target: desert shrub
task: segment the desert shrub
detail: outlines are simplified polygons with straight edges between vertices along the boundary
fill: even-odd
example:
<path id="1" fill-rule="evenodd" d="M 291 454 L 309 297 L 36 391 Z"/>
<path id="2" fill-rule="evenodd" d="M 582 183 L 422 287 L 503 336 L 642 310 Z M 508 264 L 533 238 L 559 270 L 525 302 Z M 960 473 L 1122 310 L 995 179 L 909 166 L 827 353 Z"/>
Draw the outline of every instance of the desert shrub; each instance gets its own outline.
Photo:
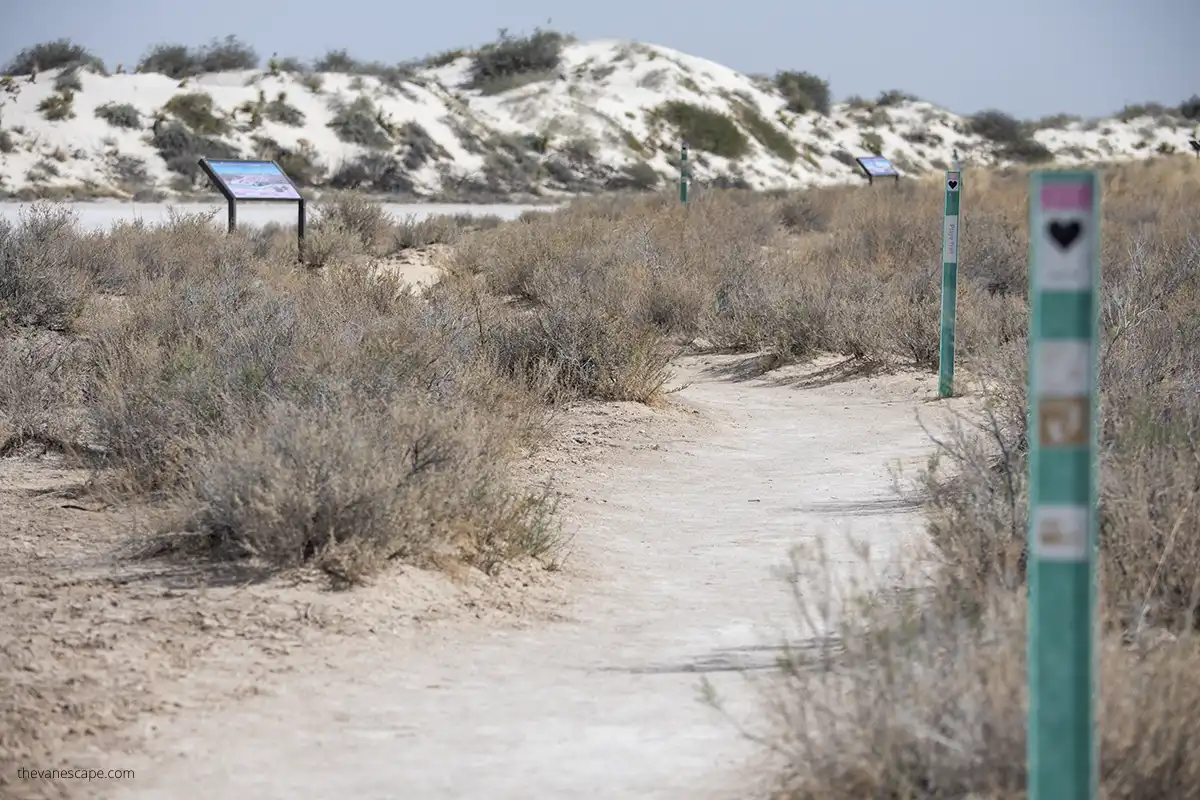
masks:
<path id="1" fill-rule="evenodd" d="M 305 115 L 296 107 L 288 103 L 286 93 L 281 91 L 275 98 L 264 105 L 263 114 L 270 121 L 294 127 L 302 127 L 305 122 Z"/>
<path id="2" fill-rule="evenodd" d="M 150 142 L 166 163 L 167 168 L 171 171 L 189 178 L 195 177 L 199 172 L 198 161 L 201 157 L 220 159 L 235 159 L 240 156 L 237 149 L 221 140 L 195 133 L 176 121 L 156 125 Z"/>
<path id="3" fill-rule="evenodd" d="M 179 44 L 162 44 L 152 47 L 140 60 L 137 68 L 139 72 L 162 74 L 175 79 L 182 79 L 206 73 L 255 69 L 260 61 L 257 54 L 250 46 L 243 43 L 233 36 L 228 36 L 223 40 L 214 40 L 206 46 L 194 49 Z"/>
<path id="4" fill-rule="evenodd" d="M 14 152 L 16 148 L 16 143 L 10 131 L 0 128 L 0 153 L 6 154 Z"/>
<path id="5" fill-rule="evenodd" d="M 76 92 L 82 91 L 82 83 L 78 68 L 63 68 L 55 78 L 53 85 L 56 91 L 61 92 L 67 91 Z"/>
<path id="6" fill-rule="evenodd" d="M 130 104 L 124 103 L 119 104 L 110 102 L 97 107 L 95 111 L 96 116 L 115 127 L 130 129 L 139 129 L 142 123 L 140 114 L 136 108 Z"/>
<path id="7" fill-rule="evenodd" d="M 1075 123 L 1080 122 L 1081 118 L 1077 115 L 1063 113 L 1059 113 L 1041 118 L 1035 121 L 1032 126 L 1035 130 L 1048 129 L 1064 129 Z"/>
<path id="8" fill-rule="evenodd" d="M 985 110 L 968 117 L 968 129 L 972 133 L 999 144 L 1011 144 L 1025 138 L 1024 128 L 1020 122 L 1010 115 L 1004 112 L 996 110 Z"/>
<path id="9" fill-rule="evenodd" d="M 750 132 L 751 136 L 769 151 L 785 161 L 793 162 L 799 157 L 799 153 L 791 140 L 786 134 L 765 118 L 753 107 L 744 103 L 736 103 L 736 109 L 739 120 L 744 128 Z"/>
<path id="10" fill-rule="evenodd" d="M 153 73 L 162 74 L 173 79 L 180 79 L 198 74 L 199 68 L 192 52 L 186 45 L 180 45 L 161 44 L 153 47 L 139 60 L 136 71 L 143 73 Z"/>
<path id="11" fill-rule="evenodd" d="M 306 89 L 315 94 L 321 92 L 324 84 L 324 77 L 321 73 L 315 72 L 300 73 L 298 80 Z"/>
<path id="12" fill-rule="evenodd" d="M 540 555 L 553 539 L 549 527 L 551 507 L 542 497 L 521 495 L 508 488 L 503 474 L 478 453 L 492 437 L 463 428 L 464 411 L 444 410 L 415 392 L 397 397 L 389 410 L 282 406 L 271 410 L 266 420 L 233 435 L 234 446 L 216 450 L 202 462 L 193 481 L 193 509 L 185 525 L 204 536 L 209 548 L 233 557 L 254 557 L 284 568 L 314 562 L 343 580 L 355 580 L 395 560 L 416 561 L 463 531 L 474 534 L 472 559 L 489 572 L 494 564 L 520 554 Z"/>
<path id="13" fill-rule="evenodd" d="M 1195 121 L 1200 119 L 1200 95 L 1194 95 L 1181 103 L 1178 110 L 1180 115 L 1186 119 Z"/>
<path id="14" fill-rule="evenodd" d="M 42 114 L 44 118 L 50 121 L 58 121 L 73 118 L 75 114 L 73 108 L 74 92 L 67 90 L 49 94 L 38 103 L 37 108 Z"/>
<path id="15" fill-rule="evenodd" d="M 174 95 L 163 107 L 164 112 L 171 114 L 198 135 L 220 135 L 226 133 L 229 127 L 228 121 L 215 113 L 213 97 L 205 92 L 192 92 Z"/>
<path id="16" fill-rule="evenodd" d="M 313 63 L 313 69 L 318 72 L 340 73 L 347 74 L 357 74 L 359 70 L 359 62 L 355 59 L 350 57 L 346 49 L 331 50 Z"/>
<path id="17" fill-rule="evenodd" d="M 640 160 L 623 167 L 619 173 L 610 177 L 606 182 L 606 188 L 613 190 L 629 189 L 640 190 L 650 190 L 656 188 L 661 181 L 661 177 L 651 164 Z"/>
<path id="18" fill-rule="evenodd" d="M 408 215 L 398 220 L 392 225 L 390 250 L 397 251 L 406 249 L 427 247 L 436 244 L 451 244 L 457 241 L 465 229 L 475 226 L 475 221 L 468 217 L 437 214 L 418 219 L 413 215 Z"/>
<path id="19" fill-rule="evenodd" d="M 198 61 L 201 72 L 208 73 L 230 71 L 249 70 L 257 68 L 259 63 L 259 56 L 253 48 L 239 40 L 232 34 L 221 40 L 215 40 L 199 50 Z"/>
<path id="20" fill-rule="evenodd" d="M 775 786 L 777 796 L 798 800 L 857 800 L 861 798 L 977 798 L 991 800 L 1026 796 L 1028 673 L 1026 666 L 1027 613 L 1023 596 L 988 595 L 979 614 L 968 618 L 943 599 L 924 591 L 899 596 L 879 589 L 848 597 L 853 590 L 793 558 L 793 579 L 802 617 L 833 633 L 813 640 L 813 647 L 783 647 L 779 672 L 758 684 L 764 717 L 753 724 L 753 735 L 769 746 L 781 766 Z M 1197 799 L 1200 684 L 1194 669 L 1200 654 L 1195 638 L 1131 649 L 1109 633 L 1098 642 L 1097 666 L 1102 676 L 1096 692 L 1101 797 L 1166 798 Z M 848 610 L 840 620 L 813 610 L 842 602 Z M 828 587 L 833 584 L 836 599 L 818 598 L 805 586 Z M 720 708 L 722 700 L 706 681 L 706 696 Z M 830 559 L 823 558 L 820 570 L 832 570 Z"/>
<path id="21" fill-rule="evenodd" d="M 484 157 L 483 174 L 488 191 L 498 194 L 514 191 L 522 191 L 531 192 L 536 190 L 536 183 L 545 173 L 542 163 L 529 149 L 527 140 L 516 136 L 500 134 L 493 137 L 487 143 L 489 147 Z"/>
<path id="22" fill-rule="evenodd" d="M 719 156 L 732 159 L 740 158 L 748 152 L 750 142 L 731 118 L 721 112 L 680 101 L 667 101 L 651 111 L 653 118 L 675 127 L 690 147 Z"/>
<path id="23" fill-rule="evenodd" d="M 831 153 L 831 157 L 846 166 L 857 169 L 858 165 L 856 158 L 853 154 L 847 151 L 839 149 Z"/>
<path id="24" fill-rule="evenodd" d="M 351 57 L 345 49 L 329 51 L 314 63 L 313 68 L 318 72 L 327 72 L 376 77 L 384 84 L 395 88 L 403 82 L 412 78 L 414 74 L 414 67 L 410 64 L 389 65 L 382 62 L 363 62 Z"/>
<path id="25" fill-rule="evenodd" d="M 88 247 L 75 230 L 76 218 L 67 210 L 39 204 L 24 211 L 16 223 L 0 218 L 0 325 L 15 324 L 53 330 L 68 330 L 81 314 L 89 288 Z"/>
<path id="26" fill-rule="evenodd" d="M 349 143 L 380 150 L 389 149 L 392 145 L 391 135 L 380 123 L 379 113 L 370 99 L 364 96 L 360 96 L 348 104 L 339 102 L 335 105 L 334 114 L 327 126 L 333 129 L 341 140 Z"/>
<path id="27" fill-rule="evenodd" d="M 413 191 L 414 185 L 403 165 L 391 154 L 384 152 L 369 152 L 352 160 L 341 164 L 331 177 L 329 183 L 333 188 L 341 190 L 364 190 L 384 194 L 408 194 Z"/>
<path id="28" fill-rule="evenodd" d="M 272 57 L 268 62 L 268 70 L 275 74 L 282 73 L 303 75 L 309 71 L 308 65 L 300 59 L 295 57 L 286 57 L 280 58 Z"/>
<path id="29" fill-rule="evenodd" d="M 491 331 L 491 344 L 498 367 L 503 373 L 527 382 L 531 389 L 540 389 L 550 402 L 590 397 L 606 400 L 647 401 L 660 394 L 670 375 L 668 368 L 670 353 L 662 348 L 656 334 L 585 303 L 557 303 L 553 301 L 528 315 L 511 319 Z"/>
<path id="30" fill-rule="evenodd" d="M 861 146 L 870 153 L 874 155 L 882 155 L 883 147 L 883 142 L 882 138 L 879 134 L 872 131 L 869 131 L 862 134 L 860 138 Z"/>
<path id="31" fill-rule="evenodd" d="M 264 160 L 275 161 L 286 174 L 299 186 L 314 186 L 320 183 L 324 174 L 324 169 L 321 165 L 318 154 L 310 141 L 301 139 L 296 148 L 286 148 L 268 137 L 259 136 L 254 139 L 256 157 Z"/>
<path id="32" fill-rule="evenodd" d="M 798 114 L 803 114 L 815 111 L 822 114 L 828 114 L 831 106 L 831 95 L 828 82 L 808 72 L 780 71 L 773 78 L 776 90 L 785 98 L 788 110 Z"/>
<path id="33" fill-rule="evenodd" d="M 117 184 L 132 190 L 144 188 L 151 182 L 146 169 L 146 164 L 144 160 L 137 157 L 113 151 L 106 155 L 105 164 Z"/>
<path id="34" fill-rule="evenodd" d="M 37 44 L 21 50 L 5 66 L 0 72 L 10 75 L 28 75 L 36 70 L 43 71 L 65 68 L 85 68 L 102 74 L 106 72 L 103 62 L 84 47 L 73 42 L 69 39 L 59 39 L 53 41 Z"/>
<path id="35" fill-rule="evenodd" d="M 1127 104 L 1114 116 L 1125 123 L 1139 118 L 1148 117 L 1156 119 L 1175 111 L 1175 109 L 1169 109 L 1160 103 L 1155 102 Z"/>
<path id="36" fill-rule="evenodd" d="M 324 200 L 314 208 L 314 228 L 328 228 L 346 231 L 355 237 L 364 251 L 373 250 L 385 241 L 391 228 L 393 220 L 380 204 L 351 193 L 341 193 Z"/>
<path id="37" fill-rule="evenodd" d="M 406 169 L 412 171 L 420 168 L 430 161 L 449 157 L 448 152 L 417 122 L 411 121 L 405 123 L 399 128 L 398 135 L 399 144 L 405 148 L 403 162 Z"/>
<path id="38" fill-rule="evenodd" d="M 424 64 L 430 68 L 439 68 L 448 65 L 461 58 L 469 54 L 467 51 L 462 49 L 453 49 L 432 55 L 426 58 Z"/>
<path id="39" fill-rule="evenodd" d="M 1036 164 L 1053 161 L 1054 155 L 1047 147 L 1031 137 L 1025 137 L 1003 147 L 1000 152 L 1003 157 L 1024 163 Z"/>
<path id="40" fill-rule="evenodd" d="M 783 226 L 790 232 L 800 234 L 824 231 L 829 223 L 829 216 L 827 210 L 823 209 L 813 198 L 805 193 L 791 193 L 785 197 L 779 205 L 779 219 Z"/>
<path id="41" fill-rule="evenodd" d="M 514 490 L 506 467 L 536 416 L 527 393 L 492 370 L 477 325 L 460 321 L 496 310 L 461 307 L 454 295 L 420 300 L 384 274 L 347 269 L 301 276 L 285 264 L 261 260 L 251 235 L 226 236 L 205 216 L 177 217 L 165 227 L 124 224 L 98 238 L 115 270 L 106 278 L 138 294 L 128 313 L 107 317 L 94 332 L 94 365 L 85 410 L 96 439 L 108 450 L 114 488 L 169 497 L 181 511 L 156 548 L 235 559 L 252 558 L 271 568 L 313 563 L 340 579 L 353 581 L 396 559 L 419 561 L 433 553 L 459 558 L 488 571 L 505 558 L 541 552 L 553 543 L 552 497 Z M 370 215 L 361 207 L 338 218 L 352 223 Z"/>
<path id="42" fill-rule="evenodd" d="M 882 108 L 898 106 L 908 102 L 914 102 L 920 99 L 914 95 L 897 89 L 882 91 L 875 101 L 875 106 Z"/>
<path id="43" fill-rule="evenodd" d="M 1043 145 L 1032 138 L 1031 131 L 1032 126 L 1024 124 L 1004 112 L 993 110 L 987 110 L 971 116 L 968 120 L 969 131 L 999 145 L 997 152 L 1002 158 L 1029 163 L 1042 163 L 1053 159 L 1053 154 Z"/>
<path id="44" fill-rule="evenodd" d="M 484 89 L 487 85 L 496 81 L 509 80 L 522 75 L 550 73 L 559 67 L 564 39 L 563 34 L 538 28 L 530 36 L 512 37 L 502 30 L 498 40 L 484 46 L 473 54 L 467 86 L 474 89 Z"/>

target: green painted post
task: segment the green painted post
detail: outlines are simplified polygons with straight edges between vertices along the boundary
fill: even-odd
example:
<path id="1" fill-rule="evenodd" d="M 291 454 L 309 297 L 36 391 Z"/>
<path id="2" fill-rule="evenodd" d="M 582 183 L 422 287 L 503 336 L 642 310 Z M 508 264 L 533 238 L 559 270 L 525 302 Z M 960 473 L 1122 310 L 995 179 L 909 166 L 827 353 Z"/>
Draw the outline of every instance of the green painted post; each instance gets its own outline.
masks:
<path id="1" fill-rule="evenodd" d="M 946 171 L 942 252 L 942 281 L 939 349 L 939 397 L 947 398 L 953 395 L 956 318 L 959 222 L 960 218 L 960 200 L 962 192 L 962 179 L 955 151 L 954 156 L 954 170 Z"/>
<path id="2" fill-rule="evenodd" d="M 1098 317 L 1100 282 L 1100 185 L 1095 171 L 1034 172 L 1030 185 L 1030 332 L 1029 347 L 1030 461 L 1028 664 L 1029 696 L 1028 729 L 1028 797 L 1032 800 L 1094 800 L 1098 795 L 1098 760 L 1094 712 L 1097 507 Z"/>
<path id="3" fill-rule="evenodd" d="M 680 194 L 681 202 L 686 205 L 688 202 L 688 187 L 689 177 L 687 161 L 688 151 L 687 141 L 683 141 L 681 147 L 680 182 Z"/>

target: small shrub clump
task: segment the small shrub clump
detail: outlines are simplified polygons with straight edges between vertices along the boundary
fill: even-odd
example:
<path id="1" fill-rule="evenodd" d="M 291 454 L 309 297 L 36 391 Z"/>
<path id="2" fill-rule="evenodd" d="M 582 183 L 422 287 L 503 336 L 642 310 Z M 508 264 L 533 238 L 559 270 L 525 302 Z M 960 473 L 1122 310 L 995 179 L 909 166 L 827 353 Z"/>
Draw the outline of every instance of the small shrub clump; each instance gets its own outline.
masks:
<path id="1" fill-rule="evenodd" d="M 4 66 L 2 73 L 9 75 L 29 75 L 35 72 L 65 68 L 84 68 L 104 74 L 106 70 L 103 62 L 84 47 L 64 38 L 34 45 L 19 51 L 17 55 Z"/>
<path id="2" fill-rule="evenodd" d="M 137 72 L 162 74 L 175 79 L 182 79 L 208 73 L 255 69 L 259 63 L 259 57 L 255 50 L 231 35 L 222 40 L 215 40 L 206 46 L 196 49 L 177 44 L 164 44 L 153 47 L 138 63 Z"/>
<path id="3" fill-rule="evenodd" d="M 390 65 L 379 61 L 364 62 L 351 57 L 345 49 L 328 51 L 324 56 L 314 62 L 313 69 L 317 73 L 324 72 L 377 77 L 383 84 L 394 88 L 413 77 L 416 68 L 411 64 Z"/>
<path id="4" fill-rule="evenodd" d="M 333 188 L 341 190 L 360 190 L 392 195 L 410 195 L 415 187 L 400 161 L 394 156 L 386 152 L 373 151 L 366 153 L 354 160 L 342 164 L 329 180 L 330 184 Z"/>
<path id="5" fill-rule="evenodd" d="M 985 110 L 972 115 L 968 120 L 968 131 L 998 144 L 1011 144 L 1023 138 L 1025 134 L 1022 124 L 1016 119 L 1003 111 L 995 110 Z"/>
<path id="6" fill-rule="evenodd" d="M 228 131 L 228 121 L 216 115 L 212 96 L 202 91 L 175 95 L 164 105 L 164 111 L 172 115 L 199 135 L 220 135 Z"/>
<path id="7" fill-rule="evenodd" d="M 37 108 L 48 121 L 59 121 L 74 118 L 75 114 L 73 108 L 74 92 L 70 90 L 62 90 L 49 95 L 38 103 Z"/>
<path id="8" fill-rule="evenodd" d="M 63 68 L 55 78 L 53 85 L 55 89 L 60 92 L 66 91 L 79 92 L 83 89 L 81 78 L 77 67 Z"/>
<path id="9" fill-rule="evenodd" d="M 675 127 L 690 147 L 725 158 L 736 159 L 745 155 L 749 149 L 749 140 L 732 119 L 723 113 L 682 101 L 667 101 L 651 112 L 654 118 Z"/>
<path id="10" fill-rule="evenodd" d="M 275 98 L 264 105 L 263 114 L 268 120 L 293 127 L 302 127 L 305 122 L 305 115 L 299 109 L 287 102 L 287 93 L 281 91 Z"/>
<path id="11" fill-rule="evenodd" d="M 116 127 L 128 129 L 137 129 L 141 127 L 141 115 L 135 107 L 126 103 L 118 104 L 110 102 L 97 107 L 94 112 L 97 117 Z"/>
<path id="12" fill-rule="evenodd" d="M 861 146 L 870 153 L 877 156 L 882 155 L 883 149 L 883 142 L 882 138 L 879 134 L 872 131 L 869 131 L 862 134 L 860 138 Z"/>
<path id="13" fill-rule="evenodd" d="M 382 123 L 381 115 L 370 99 L 364 96 L 359 96 L 350 104 L 338 103 L 335 107 L 335 114 L 327 126 L 335 131 L 342 141 L 373 149 L 389 149 L 393 143 L 389 130 Z"/>
<path id="14" fill-rule="evenodd" d="M 232 146 L 220 140 L 197 133 L 176 121 L 156 123 L 151 141 L 152 146 L 159 152 L 169 170 L 190 179 L 195 177 L 199 169 L 197 162 L 202 157 L 221 159 L 237 159 L 240 153 Z"/>
<path id="15" fill-rule="evenodd" d="M 799 158 L 799 153 L 792 141 L 786 134 L 765 118 L 752 106 L 743 103 L 737 103 L 736 108 L 739 120 L 744 128 L 750 132 L 751 136 L 770 152 L 790 163 Z"/>
<path id="16" fill-rule="evenodd" d="M 813 111 L 827 115 L 830 111 L 832 99 L 828 81 L 808 72 L 782 71 L 777 73 L 774 78 L 774 86 L 786 100 L 788 110 L 798 114 L 805 114 Z"/>
<path id="17" fill-rule="evenodd" d="M 275 161 L 286 174 L 299 186 L 314 186 L 321 183 L 325 170 L 313 145 L 307 140 L 301 139 L 295 149 L 285 147 L 269 137 L 259 136 L 254 139 L 256 147 L 255 157 L 264 160 Z"/>
<path id="18" fill-rule="evenodd" d="M 533 34 L 523 37 L 512 37 L 502 30 L 498 41 L 486 45 L 474 54 L 469 74 L 468 87 L 486 91 L 488 86 L 500 81 L 511 81 L 520 77 L 533 75 L 538 76 L 553 72 L 559 67 L 565 37 L 557 32 L 538 28 Z"/>
<path id="19" fill-rule="evenodd" d="M 994 110 L 986 110 L 971 116 L 968 120 L 968 130 L 1000 146 L 998 152 L 1001 157 L 1024 163 L 1042 163 L 1053 160 L 1053 155 L 1044 145 L 1032 138 L 1030 125 L 1024 124 L 1005 112 Z"/>
<path id="20" fill-rule="evenodd" d="M 1200 95 L 1194 95 L 1181 103 L 1178 110 L 1181 116 L 1187 120 L 1200 121 Z"/>

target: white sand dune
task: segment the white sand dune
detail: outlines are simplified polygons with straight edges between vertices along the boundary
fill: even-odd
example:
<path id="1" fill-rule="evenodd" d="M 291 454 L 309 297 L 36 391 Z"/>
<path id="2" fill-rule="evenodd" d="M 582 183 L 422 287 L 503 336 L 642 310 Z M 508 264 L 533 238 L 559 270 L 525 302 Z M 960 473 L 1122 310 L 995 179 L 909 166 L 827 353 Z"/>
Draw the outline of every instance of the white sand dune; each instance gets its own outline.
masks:
<path id="1" fill-rule="evenodd" d="M 465 87 L 470 57 L 416 72 L 410 80 L 391 87 L 372 77 L 321 73 L 317 90 L 311 76 L 257 70 L 203 75 L 182 83 L 156 74 L 80 75 L 82 90 L 74 94 L 72 117 L 49 122 L 37 106 L 55 91 L 56 70 L 45 72 L 33 83 L 17 77 L 10 93 L 0 93 L 0 126 L 12 140 L 12 152 L 0 153 L 0 192 L 33 194 L 73 188 L 84 194 L 125 196 L 147 187 L 170 192 L 181 184 L 151 140 L 152 123 L 174 119 L 163 108 L 174 96 L 195 91 L 210 94 L 216 116 L 231 123 L 218 138 L 243 158 L 285 151 L 309 153 L 325 177 L 368 156 L 379 172 L 384 152 L 343 141 L 330 125 L 337 107 L 366 97 L 390 138 L 389 190 L 429 198 L 490 194 L 496 198 L 519 194 L 565 195 L 619 185 L 622 171 L 636 164 L 650 167 L 666 181 L 675 181 L 680 133 L 654 113 L 667 101 L 683 101 L 723 113 L 751 140 L 748 153 L 733 160 L 696 149 L 691 167 L 699 184 L 723 180 L 763 189 L 827 184 L 859 179 L 851 158 L 878 146 L 907 175 L 944 169 L 957 149 L 965 164 L 994 165 L 1008 161 L 1001 147 L 970 133 L 963 118 L 927 102 L 906 99 L 872 107 L 835 106 L 829 115 L 790 113 L 782 96 L 767 83 L 707 60 L 655 45 L 609 40 L 567 44 L 557 75 L 488 96 Z M 1041 129 L 1033 135 L 1062 164 L 1147 156 L 1186 148 L 1190 130 L 1182 119 L 1167 117 L 1079 121 Z M 303 124 L 291 125 L 265 118 L 253 126 L 244 104 L 281 98 L 303 115 Z M 136 128 L 115 127 L 96 115 L 97 107 L 128 103 L 141 114 Z M 755 137 L 755 117 L 779 138 L 773 147 Z M 794 158 L 779 141 L 796 148 Z"/>

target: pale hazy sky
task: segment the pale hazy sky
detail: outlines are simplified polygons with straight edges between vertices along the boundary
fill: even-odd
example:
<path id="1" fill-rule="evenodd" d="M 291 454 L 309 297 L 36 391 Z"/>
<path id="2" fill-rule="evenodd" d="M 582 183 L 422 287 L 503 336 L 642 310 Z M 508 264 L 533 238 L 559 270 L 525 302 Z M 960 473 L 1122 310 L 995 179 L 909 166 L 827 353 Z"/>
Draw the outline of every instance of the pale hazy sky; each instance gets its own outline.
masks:
<path id="1" fill-rule="evenodd" d="M 1200 0 L 823 0 L 695 0 L 689 3 L 660 0 L 609 0 L 553 3 L 546 0 L 388 2 L 375 0 L 0 0 L 0 61 L 7 61 L 21 46 L 65 36 L 89 47 L 109 64 L 133 64 L 151 44 L 167 42 L 194 45 L 233 33 L 267 56 L 274 52 L 308 59 L 342 47 L 359 59 L 397 62 L 448 49 L 490 42 L 502 26 L 520 34 L 552 20 L 552 28 L 584 38 L 634 39 L 668 46 L 748 72 L 772 73 L 779 69 L 807 70 L 828 79 L 837 98 L 898 87 L 964 114 L 992 106 L 1026 118 L 1061 112 L 1103 116 L 1131 102 L 1158 101 L 1172 106 L 1200 91 Z"/>

